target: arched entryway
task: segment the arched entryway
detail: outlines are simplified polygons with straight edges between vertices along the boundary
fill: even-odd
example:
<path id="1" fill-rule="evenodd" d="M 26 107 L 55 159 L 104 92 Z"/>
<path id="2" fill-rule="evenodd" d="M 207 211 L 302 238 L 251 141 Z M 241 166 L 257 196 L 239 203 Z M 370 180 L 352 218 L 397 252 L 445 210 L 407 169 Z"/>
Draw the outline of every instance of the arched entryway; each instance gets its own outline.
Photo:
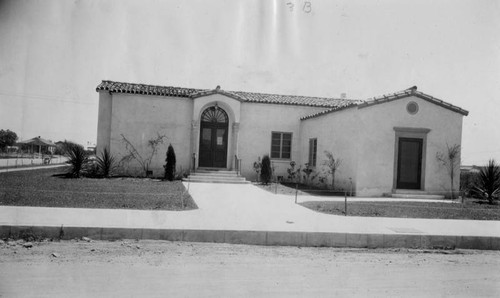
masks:
<path id="1" fill-rule="evenodd" d="M 199 167 L 222 168 L 226 168 L 227 164 L 228 132 L 228 127 L 229 119 L 227 113 L 222 109 L 216 105 L 204 110 L 201 116 L 199 154 Z"/>

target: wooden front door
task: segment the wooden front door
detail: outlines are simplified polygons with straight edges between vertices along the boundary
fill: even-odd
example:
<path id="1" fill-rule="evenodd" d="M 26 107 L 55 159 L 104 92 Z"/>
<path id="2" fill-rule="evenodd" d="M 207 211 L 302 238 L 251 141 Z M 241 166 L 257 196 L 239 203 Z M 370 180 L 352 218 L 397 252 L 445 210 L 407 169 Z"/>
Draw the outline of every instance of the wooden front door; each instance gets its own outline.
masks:
<path id="1" fill-rule="evenodd" d="M 199 157 L 199 166 L 202 167 L 225 168 L 227 164 L 228 117 L 225 111 L 215 105 L 206 109 L 201 116 L 200 136 Z"/>
<path id="2" fill-rule="evenodd" d="M 397 189 L 421 189 L 422 154 L 423 140 L 418 138 L 399 138 L 398 143 L 398 153 L 397 176 Z"/>

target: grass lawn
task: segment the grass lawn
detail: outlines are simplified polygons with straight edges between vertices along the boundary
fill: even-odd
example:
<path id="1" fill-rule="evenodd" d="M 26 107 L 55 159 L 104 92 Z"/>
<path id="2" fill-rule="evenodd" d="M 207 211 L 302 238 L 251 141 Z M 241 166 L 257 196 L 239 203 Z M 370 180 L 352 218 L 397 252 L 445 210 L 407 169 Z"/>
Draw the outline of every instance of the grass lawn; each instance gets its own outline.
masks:
<path id="1" fill-rule="evenodd" d="M 348 202 L 347 209 L 347 214 L 351 216 L 382 217 L 415 218 L 451 219 L 488 220 L 500 220 L 500 205 L 489 205 L 482 201 L 478 201 L 474 199 L 467 199 L 463 205 L 459 203 L 419 202 Z M 344 215 L 344 202 L 311 201 L 300 204 L 303 206 L 316 211 L 329 214 Z"/>
<path id="2" fill-rule="evenodd" d="M 261 188 L 265 190 L 276 194 L 295 195 L 296 191 L 296 183 L 274 183 L 274 182 L 266 185 L 259 183 L 255 183 L 254 185 Z M 310 187 L 306 185 L 302 184 L 298 184 L 297 193 L 298 196 L 304 195 L 323 196 L 344 196 L 344 191 L 337 191 L 326 189 L 322 189 L 315 187 Z M 347 194 L 349 197 L 349 192 Z"/>
<path id="3" fill-rule="evenodd" d="M 348 216 L 383 217 L 410 218 L 454 219 L 487 220 L 500 220 L 500 205 L 489 205 L 484 201 L 468 198 L 463 205 L 458 203 L 424 202 L 407 201 L 395 202 L 349 202 L 348 196 L 348 208 L 347 212 Z M 344 196 L 344 192 L 332 192 L 327 190 L 311 189 L 304 185 L 299 185 L 297 193 L 299 197 L 304 195 L 313 196 L 318 196 L 317 201 L 313 201 L 301 203 L 302 206 L 323 213 L 339 215 L 344 215 L 344 202 L 321 201 L 323 196 Z M 273 193 L 295 196 L 296 191 L 295 185 L 291 184 L 269 183 L 268 185 L 254 184 L 263 189 Z"/>
<path id="4" fill-rule="evenodd" d="M 170 182 L 152 179 L 136 178 L 123 178 L 93 179 L 89 178 L 69 179 L 56 175 L 66 173 L 67 166 L 53 169 L 46 169 L 0 173 L 0 205 L 18 206 L 88 208 L 159 210 L 189 210 L 197 208 L 195 202 L 187 192 L 181 181 Z"/>

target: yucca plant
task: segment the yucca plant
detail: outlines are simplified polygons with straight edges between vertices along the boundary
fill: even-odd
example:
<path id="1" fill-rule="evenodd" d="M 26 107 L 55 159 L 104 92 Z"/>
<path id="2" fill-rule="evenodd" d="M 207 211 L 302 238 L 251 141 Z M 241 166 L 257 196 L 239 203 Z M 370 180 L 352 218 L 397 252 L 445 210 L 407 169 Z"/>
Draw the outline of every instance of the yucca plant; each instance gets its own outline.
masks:
<path id="1" fill-rule="evenodd" d="M 72 166 L 69 173 L 72 177 L 79 178 L 83 167 L 88 160 L 87 154 L 85 151 L 83 146 L 75 143 L 69 142 L 65 142 L 65 149 L 66 155 L 68 158 L 67 164 L 68 162 Z"/>
<path id="2" fill-rule="evenodd" d="M 491 159 L 486 166 L 482 167 L 477 177 L 473 190 L 475 194 L 479 197 L 488 200 L 489 204 L 493 204 L 495 198 L 496 200 L 500 195 L 500 166 L 496 163 L 494 159 Z"/>
<path id="3" fill-rule="evenodd" d="M 106 178 L 111 176 L 116 168 L 116 162 L 115 158 L 106 147 L 104 149 L 101 153 L 97 158 L 97 164 L 99 172 L 99 174 Z"/>

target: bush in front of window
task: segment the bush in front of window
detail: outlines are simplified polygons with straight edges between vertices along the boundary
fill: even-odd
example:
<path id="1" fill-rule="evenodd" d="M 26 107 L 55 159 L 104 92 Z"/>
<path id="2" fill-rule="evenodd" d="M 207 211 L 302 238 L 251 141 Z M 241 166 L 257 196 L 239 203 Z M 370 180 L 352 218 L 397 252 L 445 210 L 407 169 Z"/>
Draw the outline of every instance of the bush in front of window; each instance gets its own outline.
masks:
<path id="1" fill-rule="evenodd" d="M 288 169 L 287 167 L 288 179 L 289 181 L 298 183 L 299 181 L 301 168 L 300 166 L 297 170 L 295 167 L 296 165 L 295 161 L 291 161 L 290 163 L 290 167 Z"/>
<path id="2" fill-rule="evenodd" d="M 262 159 L 260 172 L 261 182 L 266 185 L 271 181 L 272 173 L 272 171 L 270 159 L 268 155 L 265 155 Z"/>

